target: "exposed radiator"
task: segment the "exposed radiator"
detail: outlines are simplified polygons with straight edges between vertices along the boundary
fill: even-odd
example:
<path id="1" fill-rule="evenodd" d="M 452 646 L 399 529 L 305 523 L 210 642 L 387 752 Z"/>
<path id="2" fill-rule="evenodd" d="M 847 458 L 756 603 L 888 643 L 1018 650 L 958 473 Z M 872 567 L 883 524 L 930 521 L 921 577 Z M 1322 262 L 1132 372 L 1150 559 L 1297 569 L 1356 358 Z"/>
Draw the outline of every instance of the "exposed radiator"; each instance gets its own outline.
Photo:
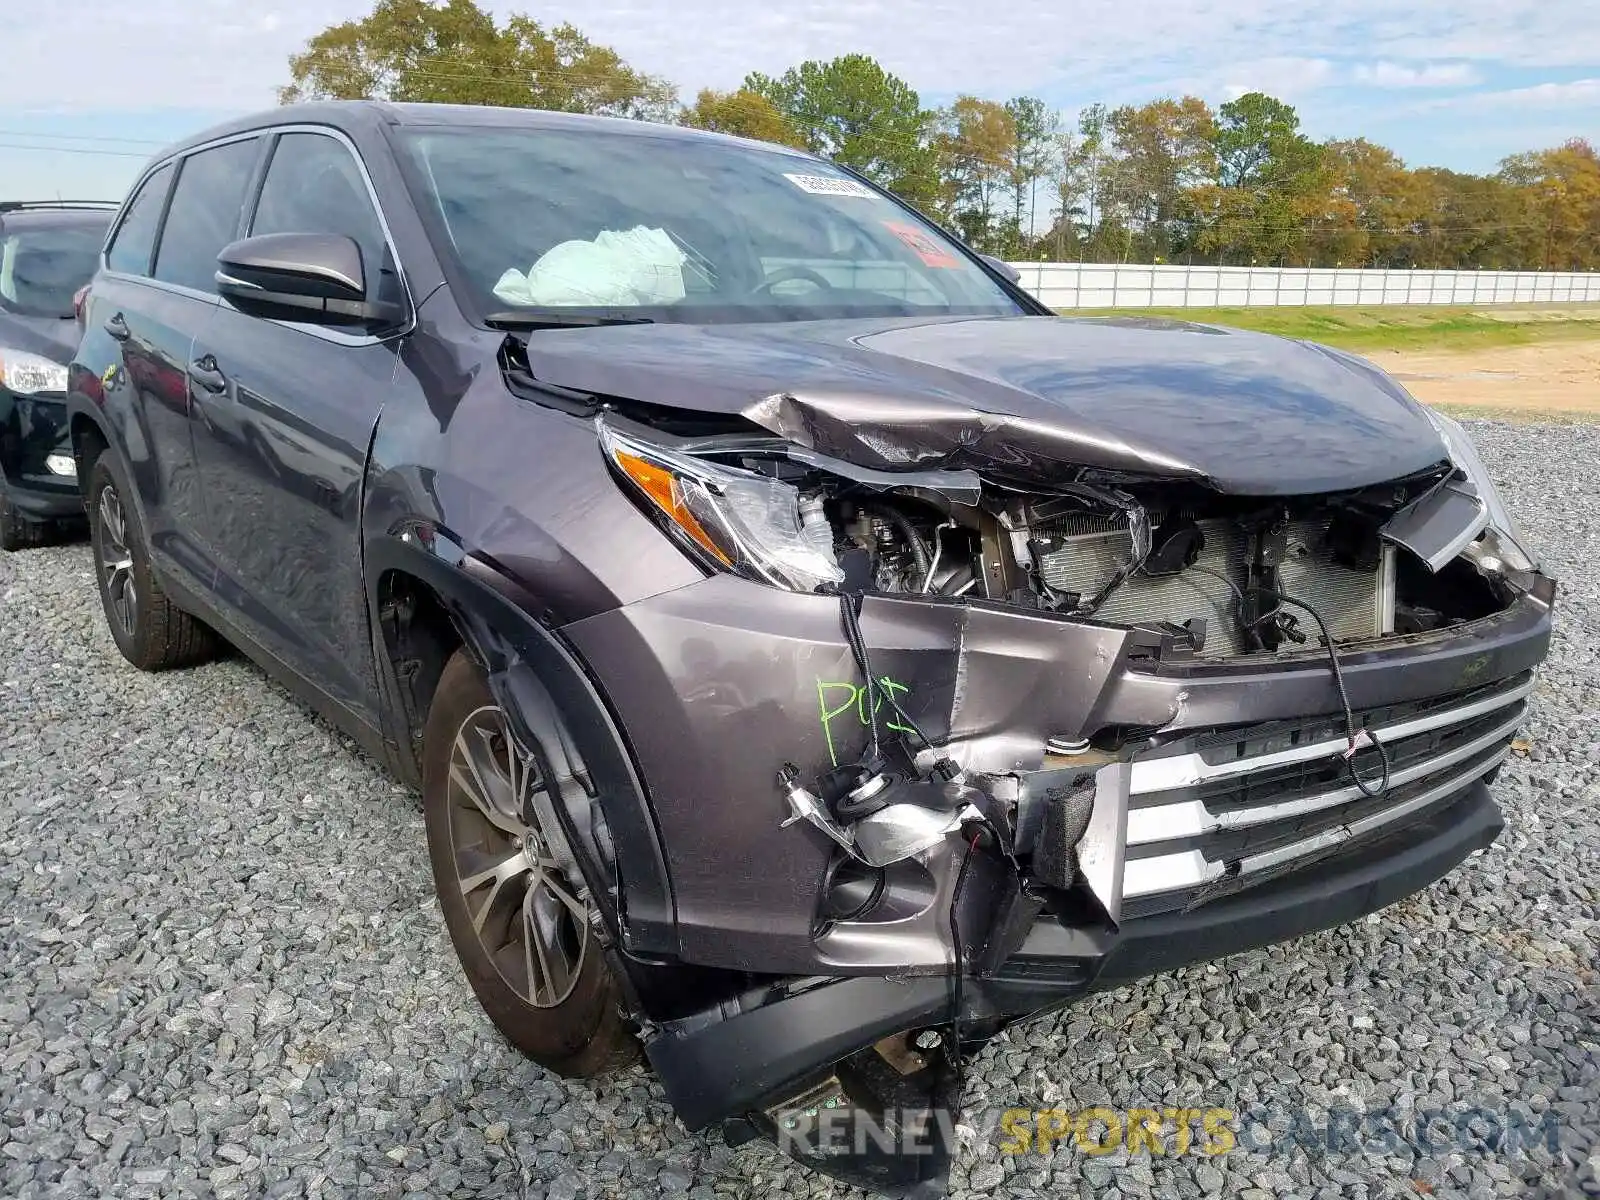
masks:
<path id="1" fill-rule="evenodd" d="M 1248 537 L 1231 521 L 1204 520 L 1198 522 L 1206 540 L 1194 567 L 1174 576 L 1135 576 L 1125 581 L 1096 612 L 1095 619 L 1117 625 L 1164 619 L 1179 624 L 1202 617 L 1208 625 L 1203 657 L 1223 657 L 1244 653 L 1245 644 L 1236 622 L 1237 596 L 1218 574 L 1242 588 L 1247 580 Z M 1292 521 L 1279 581 L 1284 592 L 1319 609 L 1337 641 L 1370 638 L 1393 629 L 1393 550 L 1387 547 L 1379 571 L 1361 571 L 1335 564 L 1326 541 L 1327 521 Z M 1045 549 L 1039 554 L 1039 573 L 1045 583 L 1057 590 L 1092 596 L 1121 567 L 1131 551 L 1131 538 L 1123 521 L 1075 516 L 1038 531 Z M 1313 645 L 1318 637 L 1314 622 L 1306 613 L 1291 609 Z"/>
<path id="2" fill-rule="evenodd" d="M 1335 641 L 1367 639 L 1393 631 L 1395 548 L 1385 543 L 1377 571 L 1363 571 L 1336 563 L 1326 541 L 1328 522 L 1292 522 L 1289 527 L 1285 558 L 1279 569 L 1280 591 L 1319 609 Z M 1317 636 L 1315 621 L 1301 610 L 1291 610 L 1313 642 Z"/>
<path id="3" fill-rule="evenodd" d="M 1180 624 L 1195 617 L 1207 621 L 1205 656 L 1219 656 L 1243 653 L 1244 645 L 1234 614 L 1237 601 L 1226 583 L 1202 570 L 1190 570 L 1176 576 L 1151 577 L 1135 576 L 1123 582 L 1095 614 L 1095 620 L 1124 625 L 1141 621 L 1164 620 Z M 1074 518 L 1051 525 L 1045 537 L 1053 548 L 1039 555 L 1039 574 L 1055 590 L 1092 596 L 1121 567 L 1131 553 L 1131 537 L 1124 522 L 1091 518 Z M 1200 521 L 1205 544 L 1195 565 L 1243 584 L 1248 544 L 1243 532 L 1230 522 Z"/>

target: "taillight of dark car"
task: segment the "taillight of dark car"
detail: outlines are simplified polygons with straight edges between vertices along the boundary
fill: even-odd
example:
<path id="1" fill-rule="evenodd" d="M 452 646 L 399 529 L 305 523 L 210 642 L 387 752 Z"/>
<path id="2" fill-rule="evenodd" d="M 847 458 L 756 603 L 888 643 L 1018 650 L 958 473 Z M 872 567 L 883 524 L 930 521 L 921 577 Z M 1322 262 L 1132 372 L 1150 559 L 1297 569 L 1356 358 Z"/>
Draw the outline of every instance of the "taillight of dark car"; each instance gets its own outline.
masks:
<path id="1" fill-rule="evenodd" d="M 91 286 L 90 284 L 85 284 L 74 293 L 73 300 L 73 312 L 81 333 L 85 323 L 85 308 Z"/>

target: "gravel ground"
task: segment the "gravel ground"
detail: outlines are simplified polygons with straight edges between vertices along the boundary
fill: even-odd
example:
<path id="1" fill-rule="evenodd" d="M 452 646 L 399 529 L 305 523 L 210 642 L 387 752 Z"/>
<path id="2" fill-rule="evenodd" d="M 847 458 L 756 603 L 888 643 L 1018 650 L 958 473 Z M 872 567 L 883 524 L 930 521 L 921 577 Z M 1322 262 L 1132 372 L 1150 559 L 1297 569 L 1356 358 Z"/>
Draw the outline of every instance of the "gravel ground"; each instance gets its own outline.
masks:
<path id="1" fill-rule="evenodd" d="M 564 1082 L 521 1060 L 494 1035 L 460 978 L 431 894 L 418 806 L 343 739 L 238 660 L 156 678 L 124 666 L 103 627 L 82 545 L 0 558 L 0 1195 L 430 1195 L 775 1197 L 829 1194 L 831 1186 L 758 1145 L 732 1150 L 682 1130 L 643 1069 L 600 1083 Z M 1511 824 L 1503 841 L 1424 893 L 1354 926 L 1124 988 L 1000 1039 L 969 1067 L 972 1120 L 952 1178 L 956 1195 L 1102 1195 L 1600 1195 L 1600 573 L 1600 427 L 1473 424 L 1501 485 L 1565 586 L 1556 645 L 1525 732 L 1531 748 L 1511 762 L 1497 789 Z M 1461 1147 L 1436 1125 L 1430 1153 L 1403 1146 L 1172 1156 L 1000 1155 L 986 1110 L 1099 1104 L 1253 1109 L 1323 1112 L 1471 1108 L 1536 1129 L 1532 1149 Z M 1540 1140 L 1546 1113 L 1559 1135 L 1555 1154 Z M 1462 1125 L 1492 1141 L 1494 1120 Z"/>

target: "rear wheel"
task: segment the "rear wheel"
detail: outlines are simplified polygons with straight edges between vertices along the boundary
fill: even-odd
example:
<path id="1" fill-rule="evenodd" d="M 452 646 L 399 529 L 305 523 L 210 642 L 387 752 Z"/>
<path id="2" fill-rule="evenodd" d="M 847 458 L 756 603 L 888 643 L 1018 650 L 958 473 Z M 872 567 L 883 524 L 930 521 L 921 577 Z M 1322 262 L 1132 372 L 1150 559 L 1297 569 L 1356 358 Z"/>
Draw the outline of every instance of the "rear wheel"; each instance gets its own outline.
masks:
<path id="1" fill-rule="evenodd" d="M 435 884 L 444 920 L 471 987 L 495 1026 L 528 1057 L 565 1076 L 593 1075 L 633 1061 L 638 1047 L 622 1016 L 621 995 L 590 925 L 594 913 L 579 880 L 570 879 L 553 858 L 548 832 L 541 828 L 528 798 L 545 788 L 550 775 L 536 746 L 524 754 L 511 740 L 504 717 L 474 661 L 459 651 L 443 671 L 430 709 L 424 744 L 424 813 Z"/>
<path id="2" fill-rule="evenodd" d="M 106 455 L 101 456 L 90 471 L 87 501 L 92 547 L 99 589 L 108 626 L 121 653 L 133 666 L 152 671 L 195 664 L 213 657 L 218 647 L 212 630 L 172 604 L 151 571 L 147 544 L 136 510 L 124 500 L 127 492 L 113 471 Z"/>

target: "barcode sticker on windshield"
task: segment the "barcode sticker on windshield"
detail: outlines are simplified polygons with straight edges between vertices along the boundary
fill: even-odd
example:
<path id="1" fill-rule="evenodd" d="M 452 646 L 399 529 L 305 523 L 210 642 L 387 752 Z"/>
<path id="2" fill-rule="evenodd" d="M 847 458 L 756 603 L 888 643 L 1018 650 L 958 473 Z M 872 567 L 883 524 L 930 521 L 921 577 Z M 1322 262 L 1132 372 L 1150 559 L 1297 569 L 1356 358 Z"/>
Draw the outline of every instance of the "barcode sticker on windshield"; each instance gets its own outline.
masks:
<path id="1" fill-rule="evenodd" d="M 801 190 L 814 194 L 868 198 L 877 198 L 877 194 L 860 182 L 844 177 L 817 175 L 786 173 L 785 177 Z"/>

